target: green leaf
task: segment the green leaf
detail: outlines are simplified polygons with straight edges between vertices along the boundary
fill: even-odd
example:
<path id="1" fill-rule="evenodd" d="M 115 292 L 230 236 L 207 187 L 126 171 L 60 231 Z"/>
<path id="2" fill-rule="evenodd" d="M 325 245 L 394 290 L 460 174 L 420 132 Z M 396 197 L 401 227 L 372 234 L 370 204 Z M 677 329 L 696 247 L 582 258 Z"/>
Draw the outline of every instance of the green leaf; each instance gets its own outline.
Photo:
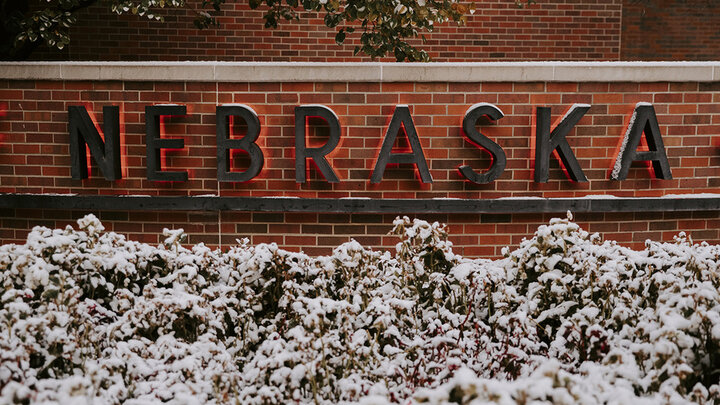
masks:
<path id="1" fill-rule="evenodd" d="M 407 55 L 406 54 L 403 50 L 397 47 L 395 48 L 394 49 L 394 55 L 396 59 L 397 62 L 401 62 L 405 60 Z"/>
<path id="2" fill-rule="evenodd" d="M 45 300 L 51 300 L 57 298 L 59 294 L 59 290 L 55 289 L 49 289 L 45 291 L 41 294 L 41 298 Z"/>
<path id="3" fill-rule="evenodd" d="M 343 44 L 346 37 L 346 35 L 343 29 L 339 30 L 341 31 L 338 31 L 335 37 L 335 41 L 338 45 L 342 45 Z"/>

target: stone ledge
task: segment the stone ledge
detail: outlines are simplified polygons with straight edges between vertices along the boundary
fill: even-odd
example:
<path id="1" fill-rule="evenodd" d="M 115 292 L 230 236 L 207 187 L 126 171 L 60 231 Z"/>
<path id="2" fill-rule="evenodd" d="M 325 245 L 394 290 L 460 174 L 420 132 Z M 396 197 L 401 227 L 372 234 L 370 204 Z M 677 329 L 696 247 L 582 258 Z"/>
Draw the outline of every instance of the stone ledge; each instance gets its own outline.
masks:
<path id="1" fill-rule="evenodd" d="M 0 79 L 12 80 L 167 81 L 220 82 L 457 82 L 709 82 L 720 81 L 720 62 L 506 62 L 452 63 L 347 63 L 237 62 L 0 62 Z"/>
<path id="2" fill-rule="evenodd" d="M 720 197 L 702 194 L 671 197 L 625 197 L 537 198 L 461 199 L 365 199 L 269 197 L 181 196 L 146 196 L 90 195 L 28 194 L 0 193 L 0 208 L 109 210 L 114 211 L 238 211 L 251 212 L 388 213 L 564 213 L 568 211 L 577 212 L 629 212 L 704 211 L 720 209 Z"/>

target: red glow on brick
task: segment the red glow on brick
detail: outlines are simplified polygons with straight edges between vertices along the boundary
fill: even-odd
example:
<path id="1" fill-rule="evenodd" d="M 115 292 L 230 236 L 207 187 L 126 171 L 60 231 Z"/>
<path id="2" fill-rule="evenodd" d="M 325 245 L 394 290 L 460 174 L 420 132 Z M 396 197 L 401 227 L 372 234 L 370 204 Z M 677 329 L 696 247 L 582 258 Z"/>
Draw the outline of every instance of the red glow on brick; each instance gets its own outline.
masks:
<path id="1" fill-rule="evenodd" d="M 574 184 L 578 184 L 578 182 L 572 179 L 569 173 L 563 164 L 561 160 L 559 155 L 556 150 L 553 150 L 552 154 L 559 163 L 560 168 L 564 174 L 567 180 Z"/>
<path id="2" fill-rule="evenodd" d="M 313 171 L 318 174 L 322 178 L 326 180 L 324 176 L 319 168 L 316 163 L 314 159 L 310 159 L 306 159 L 306 180 L 305 184 L 309 184 L 312 178 L 311 173 Z M 328 162 L 332 168 L 332 160 L 328 159 Z M 343 180 L 338 174 L 338 178 L 341 182 Z M 337 169 L 335 172 L 337 176 Z M 311 169 L 312 166 L 315 169 Z M 330 182 L 326 184 L 331 184 Z M 299 183 L 302 184 L 304 183 Z"/>
<path id="3" fill-rule="evenodd" d="M 245 165 L 249 166 L 249 154 L 245 151 L 241 149 L 229 149 L 230 159 L 229 172 L 244 172 L 248 167 L 242 168 L 237 168 L 233 167 L 233 162 L 241 162 Z"/>
<path id="4" fill-rule="evenodd" d="M 129 149 L 126 142 L 126 133 L 125 112 L 124 103 L 121 103 L 118 105 L 119 109 L 119 128 L 120 132 L 119 136 L 120 140 L 121 160 L 121 170 L 123 179 L 127 179 L 129 176 Z"/>

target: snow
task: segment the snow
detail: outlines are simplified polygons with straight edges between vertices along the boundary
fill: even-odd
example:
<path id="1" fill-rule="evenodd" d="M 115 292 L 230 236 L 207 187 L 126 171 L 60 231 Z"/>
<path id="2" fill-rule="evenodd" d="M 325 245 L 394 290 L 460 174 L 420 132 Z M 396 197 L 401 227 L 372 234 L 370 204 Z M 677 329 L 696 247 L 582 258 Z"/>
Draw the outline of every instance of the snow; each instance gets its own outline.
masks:
<path id="1" fill-rule="evenodd" d="M 590 108 L 591 106 L 590 104 L 578 103 L 574 103 L 566 112 L 557 122 L 558 123 L 562 122 L 577 109 L 582 108 Z"/>
<path id="2" fill-rule="evenodd" d="M 473 105 L 466 110 L 465 116 L 467 116 L 469 112 L 479 107 L 489 106 L 490 107 L 499 111 L 502 117 L 503 116 L 505 115 L 500 108 L 496 106 L 493 104 L 485 102 L 481 102 Z"/>
<path id="3" fill-rule="evenodd" d="M 667 194 L 662 196 L 661 198 L 679 199 L 696 198 L 720 198 L 720 194 L 712 193 L 688 193 L 686 194 Z"/>
<path id="4" fill-rule="evenodd" d="M 511 196 L 509 197 L 501 197 L 496 199 L 501 200 L 507 200 L 509 201 L 514 200 L 542 200 L 546 199 L 546 198 L 535 196 Z"/>
<path id="5" fill-rule="evenodd" d="M 594 200 L 599 199 L 612 199 L 621 198 L 614 195 L 604 194 L 596 195 L 598 194 L 595 194 L 591 195 L 587 195 L 580 197 L 576 197 L 572 199 L 590 199 Z"/>
<path id="6" fill-rule="evenodd" d="M 514 404 L 518 403 L 597 404 L 717 403 L 720 399 L 720 246 L 694 242 L 682 232 L 670 243 L 648 241 L 644 250 L 634 251 L 584 231 L 569 218 L 552 220 L 499 260 L 469 259 L 454 254 L 444 224 L 397 217 L 390 232 L 400 238 L 394 252 L 369 250 L 354 240 L 336 247 L 330 256 L 312 257 L 282 250 L 275 244 L 250 245 L 245 241 L 223 253 L 200 244 L 186 247 L 183 230 L 166 230 L 158 247 L 137 242 L 105 230 L 98 219 L 90 215 L 78 220 L 78 229 L 33 228 L 25 244 L 0 246 L 0 403 L 87 404 L 223 403 L 372 404 Z"/>

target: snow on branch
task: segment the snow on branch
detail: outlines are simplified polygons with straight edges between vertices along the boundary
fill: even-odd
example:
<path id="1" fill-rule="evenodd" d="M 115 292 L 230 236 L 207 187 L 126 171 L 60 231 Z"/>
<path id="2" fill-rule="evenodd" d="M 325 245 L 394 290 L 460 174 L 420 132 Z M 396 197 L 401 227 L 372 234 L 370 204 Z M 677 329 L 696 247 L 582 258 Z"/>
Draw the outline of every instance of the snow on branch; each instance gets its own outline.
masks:
<path id="1" fill-rule="evenodd" d="M 247 404 L 428 403 L 432 404 L 539 403 L 717 403 L 720 399 L 720 247 L 694 243 L 682 233 L 671 243 L 647 242 L 644 251 L 634 251 L 587 233 L 569 219 L 554 219 L 500 260 L 469 260 L 453 253 L 444 225 L 405 218 L 394 220 L 392 232 L 401 239 L 394 252 L 370 250 L 353 241 L 338 246 L 330 256 L 313 257 L 280 249 L 274 244 L 249 245 L 246 241 L 224 253 L 200 244 L 186 248 L 181 231 L 165 231 L 165 243 L 153 247 L 106 230 L 92 214 L 78 221 L 79 229 L 34 228 L 23 245 L 0 246 L 0 403 L 236 403 Z"/>

